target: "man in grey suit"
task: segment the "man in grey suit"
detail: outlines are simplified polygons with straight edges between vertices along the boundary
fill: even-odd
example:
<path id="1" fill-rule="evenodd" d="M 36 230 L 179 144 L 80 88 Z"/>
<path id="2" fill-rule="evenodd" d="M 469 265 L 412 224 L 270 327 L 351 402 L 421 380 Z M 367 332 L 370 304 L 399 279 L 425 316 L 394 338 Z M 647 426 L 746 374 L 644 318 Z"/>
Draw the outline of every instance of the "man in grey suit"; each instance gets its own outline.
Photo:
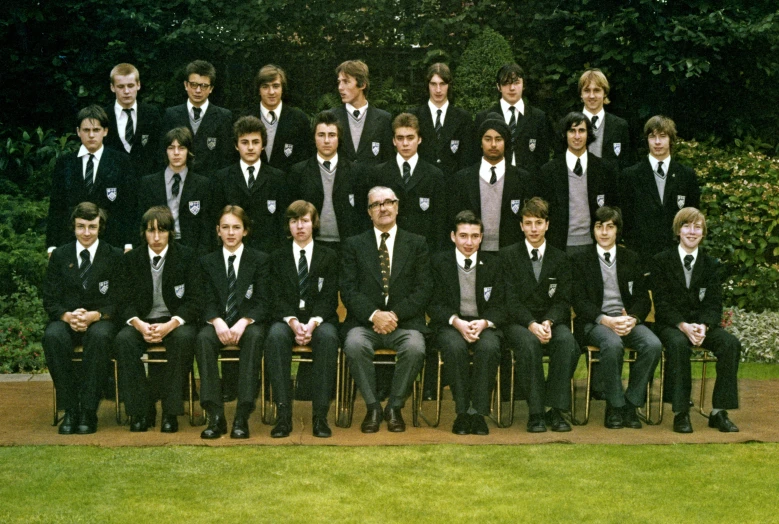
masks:
<path id="1" fill-rule="evenodd" d="M 401 412 L 415 377 L 421 368 L 425 353 L 425 310 L 432 291 L 427 243 L 423 237 L 405 231 L 397 227 L 398 199 L 391 189 L 377 185 L 368 192 L 368 211 L 374 226 L 370 230 L 348 239 L 343 245 L 341 275 L 341 297 L 346 308 L 344 352 L 348 359 L 350 371 L 367 405 L 367 414 L 361 426 L 362 433 L 378 432 L 382 418 L 387 420 L 388 430 L 392 432 L 406 431 Z M 376 348 L 389 348 L 397 350 L 397 360 L 388 403 L 383 413 L 377 393 L 376 376 L 373 360 Z"/>

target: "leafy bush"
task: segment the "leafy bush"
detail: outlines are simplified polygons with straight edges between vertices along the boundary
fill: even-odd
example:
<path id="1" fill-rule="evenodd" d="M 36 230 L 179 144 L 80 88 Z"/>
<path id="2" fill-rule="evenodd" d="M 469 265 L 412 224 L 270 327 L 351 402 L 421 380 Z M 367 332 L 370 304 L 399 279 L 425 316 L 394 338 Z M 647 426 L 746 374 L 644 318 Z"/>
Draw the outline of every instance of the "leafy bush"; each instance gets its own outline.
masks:
<path id="1" fill-rule="evenodd" d="M 765 311 L 761 313 L 750 312 L 737 308 L 725 310 L 723 317 L 723 327 L 740 339 L 742 346 L 741 361 L 749 362 L 779 363 L 779 353 L 777 345 L 779 338 L 779 312 Z"/>
<path id="2" fill-rule="evenodd" d="M 779 159 L 772 159 L 760 153 L 742 150 L 728 151 L 705 144 L 692 141 L 680 143 L 675 153 L 695 169 L 702 185 L 701 209 L 707 217 L 708 237 L 704 244 L 711 254 L 721 259 L 724 265 L 724 302 L 750 311 L 779 310 L 779 193 Z"/>
<path id="3" fill-rule="evenodd" d="M 0 296 L 10 294 L 18 290 L 12 276 L 17 275 L 23 280 L 30 283 L 34 287 L 39 287 L 43 280 L 47 264 L 45 244 L 45 222 L 48 210 L 48 201 L 32 201 L 20 196 L 0 195 Z"/>
<path id="4" fill-rule="evenodd" d="M 491 106 L 498 98 L 494 81 L 496 73 L 502 65 L 515 61 L 509 44 L 504 37 L 490 28 L 485 28 L 480 35 L 471 40 L 461 57 L 459 64 L 456 69 L 455 78 L 456 88 L 458 95 L 458 105 L 474 114 Z"/>
<path id="5" fill-rule="evenodd" d="M 43 304 L 36 288 L 15 274 L 12 279 L 19 290 L 9 295 L 0 297 L 0 373 L 40 372 L 45 369 L 46 365 L 41 343 L 42 338 L 47 322 L 47 316 L 43 309 Z"/>

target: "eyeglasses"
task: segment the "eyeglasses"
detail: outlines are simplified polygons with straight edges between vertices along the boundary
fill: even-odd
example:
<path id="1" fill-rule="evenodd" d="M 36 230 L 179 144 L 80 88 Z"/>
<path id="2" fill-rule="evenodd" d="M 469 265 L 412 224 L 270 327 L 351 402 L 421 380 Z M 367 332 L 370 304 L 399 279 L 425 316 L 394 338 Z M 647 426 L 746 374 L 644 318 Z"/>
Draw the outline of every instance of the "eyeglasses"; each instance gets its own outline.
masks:
<path id="1" fill-rule="evenodd" d="M 381 202 L 375 202 L 368 205 L 368 209 L 372 211 L 383 206 L 384 207 L 390 207 L 398 202 L 398 200 L 396 199 L 388 199 Z"/>
<path id="2" fill-rule="evenodd" d="M 199 88 L 203 90 L 207 90 L 207 89 L 211 88 L 211 84 L 190 82 L 188 80 L 187 83 L 192 89 L 196 90 Z"/>

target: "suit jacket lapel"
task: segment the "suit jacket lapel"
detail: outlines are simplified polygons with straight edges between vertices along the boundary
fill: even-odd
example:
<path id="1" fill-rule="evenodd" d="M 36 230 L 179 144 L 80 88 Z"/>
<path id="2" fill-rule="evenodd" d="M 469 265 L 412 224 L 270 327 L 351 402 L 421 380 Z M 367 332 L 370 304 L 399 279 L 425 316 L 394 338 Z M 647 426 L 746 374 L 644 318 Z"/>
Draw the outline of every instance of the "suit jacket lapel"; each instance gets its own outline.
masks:
<path id="1" fill-rule="evenodd" d="M 422 179 L 426 176 L 426 171 L 423 167 L 421 157 L 418 161 L 414 171 L 408 183 L 405 188 L 407 193 L 411 191 L 414 187 L 420 183 Z"/>
<path id="2" fill-rule="evenodd" d="M 240 306 L 252 281 L 252 274 L 249 268 L 254 267 L 253 260 L 253 254 L 245 245 L 241 262 L 236 279 L 236 305 Z M 223 272 L 226 281 L 226 274 L 223 270 Z M 225 305 L 226 303 L 226 297 L 225 295 Z"/>
<path id="3" fill-rule="evenodd" d="M 154 197 L 154 201 L 163 203 L 163 205 L 167 205 L 167 191 L 165 185 L 165 180 L 164 171 L 155 176 L 155 179 L 153 185 Z"/>
<path id="4" fill-rule="evenodd" d="M 358 146 L 357 150 L 357 154 L 361 154 L 364 149 L 372 147 L 371 140 L 375 123 L 376 116 L 372 106 L 369 105 L 365 117 L 365 121 Z"/>
<path id="5" fill-rule="evenodd" d="M 373 227 L 363 234 L 363 248 L 362 250 L 367 261 L 370 271 L 379 284 L 382 285 L 381 268 L 378 252 L 378 245 L 377 245 Z M 394 268 L 391 267 L 392 273 L 394 273 Z"/>
<path id="6" fill-rule="evenodd" d="M 479 164 L 474 167 L 466 183 L 471 186 L 468 189 L 468 193 L 471 203 L 471 208 L 478 217 L 481 213 L 480 183 Z"/>
<path id="7" fill-rule="evenodd" d="M 459 270 L 456 255 L 456 249 L 451 251 L 447 262 L 444 267 L 445 274 L 444 275 L 445 283 L 446 287 L 449 292 L 449 299 L 454 307 L 459 311 L 460 294 L 459 277 Z"/>
<path id="8" fill-rule="evenodd" d="M 268 170 L 266 169 L 267 163 L 262 163 L 258 172 L 256 176 L 254 185 L 252 186 L 251 193 L 255 193 L 269 180 Z"/>
<path id="9" fill-rule="evenodd" d="M 398 275 L 402 274 L 402 270 L 409 258 L 410 251 L 405 232 L 399 229 L 398 228 L 393 251 L 391 266 L 390 285 L 391 285 Z"/>

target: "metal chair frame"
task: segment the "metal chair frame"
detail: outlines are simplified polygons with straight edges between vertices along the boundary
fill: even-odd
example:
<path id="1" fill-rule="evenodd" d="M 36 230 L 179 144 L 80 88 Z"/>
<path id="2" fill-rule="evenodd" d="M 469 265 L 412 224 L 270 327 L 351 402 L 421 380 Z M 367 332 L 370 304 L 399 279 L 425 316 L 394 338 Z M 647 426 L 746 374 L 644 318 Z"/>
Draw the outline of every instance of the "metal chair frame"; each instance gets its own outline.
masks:
<path id="1" fill-rule="evenodd" d="M 699 394 L 698 411 L 704 417 L 709 418 L 709 414 L 704 411 L 704 406 L 706 394 L 706 385 L 707 379 L 706 374 L 708 363 L 717 363 L 717 358 L 711 351 L 699 346 L 693 346 L 690 361 L 694 363 L 701 363 L 701 381 Z M 664 410 L 664 403 L 662 399 L 663 389 L 661 376 L 660 406 L 658 424 L 662 422 Z M 666 360 L 665 355 L 666 349 L 664 345 L 662 353 L 662 371 L 661 373 L 664 377 L 664 368 Z"/>

